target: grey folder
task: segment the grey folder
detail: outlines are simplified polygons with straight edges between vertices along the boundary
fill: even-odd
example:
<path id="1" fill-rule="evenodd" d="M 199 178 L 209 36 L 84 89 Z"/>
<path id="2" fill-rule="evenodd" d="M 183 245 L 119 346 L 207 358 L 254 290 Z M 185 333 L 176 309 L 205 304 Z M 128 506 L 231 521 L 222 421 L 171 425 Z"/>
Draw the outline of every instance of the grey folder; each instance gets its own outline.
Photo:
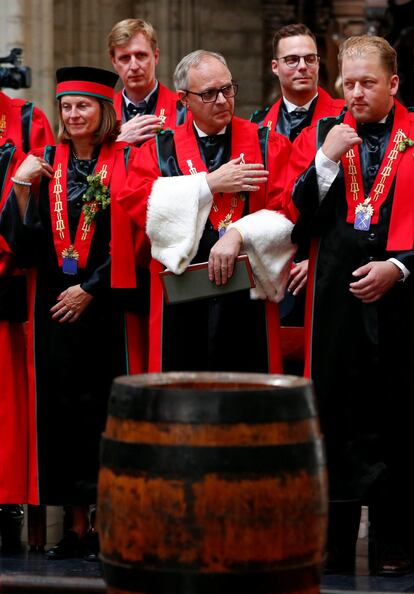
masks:
<path id="1" fill-rule="evenodd" d="M 251 266 L 247 255 L 241 255 L 236 260 L 233 275 L 225 285 L 218 286 L 213 282 L 209 280 L 208 271 L 208 262 L 190 265 L 182 275 L 176 275 L 169 271 L 160 272 L 160 275 L 163 285 L 165 300 L 168 303 L 179 303 L 217 296 L 255 287 L 255 283 Z"/>

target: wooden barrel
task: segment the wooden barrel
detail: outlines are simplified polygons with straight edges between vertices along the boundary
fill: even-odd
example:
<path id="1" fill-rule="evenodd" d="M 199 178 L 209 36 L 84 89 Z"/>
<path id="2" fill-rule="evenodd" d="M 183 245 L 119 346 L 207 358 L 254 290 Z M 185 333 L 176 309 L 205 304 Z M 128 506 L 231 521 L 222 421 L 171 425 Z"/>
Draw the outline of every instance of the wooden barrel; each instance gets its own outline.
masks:
<path id="1" fill-rule="evenodd" d="M 110 593 L 138 592 L 142 594 L 268 594 L 290 593 L 313 594 L 319 592 L 327 519 L 327 485 L 324 455 L 311 384 L 302 378 L 256 374 L 205 373 L 165 373 L 117 378 L 113 386 L 106 429 L 102 442 L 98 497 L 98 519 L 104 575 Z"/>

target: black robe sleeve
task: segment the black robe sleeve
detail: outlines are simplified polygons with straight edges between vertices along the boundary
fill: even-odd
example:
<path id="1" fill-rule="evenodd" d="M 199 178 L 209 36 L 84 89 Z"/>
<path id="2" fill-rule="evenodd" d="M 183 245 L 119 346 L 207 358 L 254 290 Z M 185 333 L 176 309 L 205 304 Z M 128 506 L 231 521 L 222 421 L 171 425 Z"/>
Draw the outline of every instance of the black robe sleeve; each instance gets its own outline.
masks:
<path id="1" fill-rule="evenodd" d="M 313 237 L 321 235 L 326 227 L 330 225 L 334 217 L 337 216 L 337 200 L 338 192 L 341 192 L 341 182 L 343 178 L 341 171 L 336 177 L 322 201 L 320 201 L 316 169 L 314 159 L 309 167 L 297 179 L 293 190 L 292 199 L 299 212 L 299 216 L 292 233 L 292 241 L 295 243 L 304 242 Z"/>
<path id="2" fill-rule="evenodd" d="M 5 204 L 2 212 L 0 216 L 0 232 L 5 238 L 15 255 L 17 265 L 22 268 L 27 268 L 35 265 L 38 259 L 43 233 L 43 226 L 39 214 L 36 198 L 31 193 L 30 195 L 23 221 L 20 215 L 14 191 L 12 190 Z"/>

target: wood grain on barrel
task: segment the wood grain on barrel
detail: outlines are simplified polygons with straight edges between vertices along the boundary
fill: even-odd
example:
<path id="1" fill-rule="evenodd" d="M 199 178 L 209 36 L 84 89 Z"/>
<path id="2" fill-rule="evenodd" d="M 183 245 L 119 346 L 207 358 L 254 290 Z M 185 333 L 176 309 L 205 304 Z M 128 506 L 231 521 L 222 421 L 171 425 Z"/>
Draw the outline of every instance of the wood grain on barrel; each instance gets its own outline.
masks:
<path id="1" fill-rule="evenodd" d="M 161 420 L 178 414 L 172 406 L 170 412 L 159 412 L 152 393 L 149 408 L 128 417 L 123 403 L 118 415 L 116 398 L 112 403 L 103 442 L 99 487 L 98 518 L 102 556 L 111 594 L 138 592 L 145 594 L 243 594 L 276 594 L 280 592 L 315 594 L 319 591 L 319 581 L 325 541 L 327 516 L 327 480 L 317 418 L 314 413 L 274 413 L 267 421 L 249 423 L 242 410 L 235 410 L 235 423 L 230 423 L 231 412 L 225 411 L 226 422 L 220 424 L 219 417 L 210 423 L 188 422 L 198 412 L 183 410 L 185 422 Z M 279 398 L 275 388 L 275 395 L 267 394 L 262 403 L 274 398 L 275 406 L 289 406 L 289 397 Z M 132 395 L 136 389 L 135 398 L 145 398 L 145 391 L 133 385 Z M 214 381 L 225 394 L 226 386 L 215 376 Z M 289 420 L 274 421 L 287 415 Z M 241 376 L 238 387 L 244 388 Z M 123 392 L 125 384 L 116 387 Z"/>

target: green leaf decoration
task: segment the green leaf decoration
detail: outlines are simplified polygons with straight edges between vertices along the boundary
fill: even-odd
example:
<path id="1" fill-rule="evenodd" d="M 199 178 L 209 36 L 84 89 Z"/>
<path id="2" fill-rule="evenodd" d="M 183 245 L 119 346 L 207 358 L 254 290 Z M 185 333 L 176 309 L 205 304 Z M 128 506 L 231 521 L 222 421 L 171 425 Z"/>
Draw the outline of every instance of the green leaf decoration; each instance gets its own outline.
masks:
<path id="1" fill-rule="evenodd" d="M 94 222 L 99 212 L 106 209 L 110 203 L 110 196 L 108 188 L 103 184 L 100 172 L 95 175 L 91 175 L 87 176 L 88 187 L 81 200 L 85 203 L 82 207 L 86 223 L 90 225 Z"/>

